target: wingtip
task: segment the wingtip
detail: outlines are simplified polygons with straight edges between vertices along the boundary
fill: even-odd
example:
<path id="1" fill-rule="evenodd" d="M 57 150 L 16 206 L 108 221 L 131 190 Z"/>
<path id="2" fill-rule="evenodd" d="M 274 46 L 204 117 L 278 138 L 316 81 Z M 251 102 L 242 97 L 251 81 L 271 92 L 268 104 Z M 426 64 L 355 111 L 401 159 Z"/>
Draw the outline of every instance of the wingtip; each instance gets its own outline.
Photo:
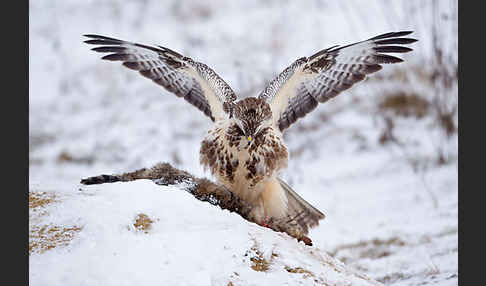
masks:
<path id="1" fill-rule="evenodd" d="M 411 30 L 407 30 L 409 31 L 404 31 L 390 32 L 378 35 L 367 40 L 374 40 L 390 38 L 395 38 L 405 36 L 410 34 L 414 32 Z"/>
<path id="2" fill-rule="evenodd" d="M 94 34 L 83 34 L 84 37 L 89 38 L 89 40 L 83 42 L 90 44 L 119 44 L 125 42 L 122 40 L 110 37 Z M 88 41 L 93 41 L 91 42 L 86 42 Z M 104 42 L 106 43 L 101 43 Z"/>
<path id="3" fill-rule="evenodd" d="M 104 44 L 104 41 L 97 39 L 89 39 L 91 40 L 87 40 L 83 41 L 84 43 L 89 44 L 95 45 Z"/>
<path id="4" fill-rule="evenodd" d="M 404 33 L 404 35 L 406 35 L 410 34 L 414 32 L 413 30 L 409 30 L 405 31 L 400 31 L 395 33 Z"/>
<path id="5" fill-rule="evenodd" d="M 411 30 L 406 30 L 408 31 L 399 31 L 390 33 L 394 36 L 392 37 L 400 37 L 408 35 L 413 33 L 415 31 Z"/>
<path id="6" fill-rule="evenodd" d="M 94 34 L 83 34 L 82 36 L 89 38 L 98 38 L 101 36 Z"/>

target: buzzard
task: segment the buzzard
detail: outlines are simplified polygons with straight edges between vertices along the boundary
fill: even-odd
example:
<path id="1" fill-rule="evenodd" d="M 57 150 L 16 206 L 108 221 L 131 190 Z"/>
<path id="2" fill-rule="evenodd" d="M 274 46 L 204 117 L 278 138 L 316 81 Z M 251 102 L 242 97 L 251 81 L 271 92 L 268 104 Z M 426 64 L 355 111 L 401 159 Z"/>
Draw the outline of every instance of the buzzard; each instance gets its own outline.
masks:
<path id="1" fill-rule="evenodd" d="M 367 74 L 374 73 L 382 68 L 381 64 L 398 63 L 404 61 L 388 53 L 409 53 L 412 49 L 404 46 L 418 40 L 405 37 L 413 31 L 402 31 L 382 34 L 359 42 L 343 46 L 335 46 L 321 50 L 311 56 L 299 58 L 274 78 L 258 96 L 239 99 L 227 83 L 205 64 L 194 60 L 165 47 L 145 45 L 93 34 L 84 35 L 90 39 L 84 43 L 98 45 L 91 50 L 102 53 L 109 53 L 101 59 L 112 61 L 121 61 L 123 65 L 138 72 L 177 96 L 183 98 L 200 110 L 215 123 L 202 141 L 200 151 L 200 163 L 209 169 L 218 182 L 252 206 L 251 219 L 264 227 L 270 222 L 284 225 L 294 233 L 307 234 L 309 228 L 318 225 L 319 220 L 325 218 L 324 214 L 300 197 L 291 187 L 278 177 L 280 172 L 287 167 L 288 157 L 288 149 L 283 141 L 282 133 L 295 122 L 316 108 L 319 103 L 324 103 L 365 78 Z"/>

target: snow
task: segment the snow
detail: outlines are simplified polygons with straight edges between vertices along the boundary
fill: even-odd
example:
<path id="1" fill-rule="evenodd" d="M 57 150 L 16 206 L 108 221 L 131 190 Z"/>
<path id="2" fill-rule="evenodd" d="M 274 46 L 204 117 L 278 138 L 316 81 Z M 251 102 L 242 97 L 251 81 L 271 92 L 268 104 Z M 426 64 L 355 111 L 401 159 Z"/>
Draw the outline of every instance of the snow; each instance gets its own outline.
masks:
<path id="1" fill-rule="evenodd" d="M 353 273 L 342 273 L 331 271 L 324 263 L 334 261 L 324 253 L 312 255 L 310 249 L 285 234 L 275 233 L 243 220 L 237 215 L 196 200 L 189 194 L 176 187 L 159 186 L 147 180 L 128 183 L 116 183 L 99 186 L 85 187 L 75 193 L 61 195 L 62 203 L 49 209 L 49 223 L 67 225 L 72 224 L 83 225 L 83 229 L 67 248 L 55 248 L 42 254 L 33 254 L 30 259 L 30 281 L 37 285 L 55 285 L 62 283 L 73 285 L 135 285 L 226 285 L 230 281 L 236 285 L 241 285 L 239 281 L 247 281 L 249 285 L 264 285 L 272 282 L 291 283 L 303 275 L 286 272 L 285 267 L 304 267 L 316 274 L 316 279 L 333 281 L 333 277 L 344 276 L 349 281 L 355 280 L 361 285 L 373 285 L 355 277 Z M 267 273 L 254 271 L 251 267 L 252 247 L 263 253 L 263 257 L 270 260 L 272 255 L 278 255 Z M 156 221 L 148 233 L 137 231 L 132 225 L 136 215 L 143 212 Z M 336 269 L 343 270 L 342 264 L 337 264 Z M 312 279 L 305 285 L 312 285 Z"/>
<path id="2" fill-rule="evenodd" d="M 31 1 L 29 13 L 29 148 L 29 191 L 55 194 L 56 201 L 30 211 L 31 228 L 37 225 L 76 226 L 82 227 L 69 243 L 43 252 L 32 252 L 29 258 L 30 285 L 229 285 L 319 285 L 364 285 L 377 283 L 360 277 L 364 275 L 388 285 L 458 285 L 458 195 L 457 134 L 446 138 L 431 113 L 421 119 L 395 116 L 394 134 L 403 144 L 380 144 L 378 139 L 385 125 L 376 107 L 383 94 L 398 90 L 422 95 L 431 100 L 439 91 L 420 76 L 433 68 L 432 2 L 414 1 L 393 2 L 385 1 L 308 2 L 286 1 L 113 1 L 55 1 L 45 2 Z M 333 45 L 362 40 L 389 31 L 410 29 L 420 41 L 412 45 L 414 52 L 404 55 L 405 62 L 384 69 L 316 110 L 290 128 L 284 137 L 290 151 L 289 168 L 282 176 L 301 196 L 326 214 L 326 218 L 309 235 L 315 246 L 308 247 L 284 234 L 274 232 L 243 220 L 237 215 L 196 200 L 178 186 L 164 187 L 145 180 L 90 186 L 79 185 L 80 178 L 131 171 L 166 161 L 199 177 L 211 177 L 199 164 L 199 144 L 211 123 L 202 113 L 136 73 L 114 63 L 104 62 L 83 43 L 83 34 L 95 33 L 143 43 L 163 45 L 208 64 L 241 96 L 256 95 L 272 77 L 296 59 Z M 457 1 L 439 1 L 441 10 L 439 40 L 447 57 L 457 61 Z M 135 229 L 133 224 L 137 215 L 143 213 L 155 221 L 147 233 Z M 254 271 L 250 257 L 260 256 L 270 263 L 267 271 Z M 458 103 L 456 81 L 443 95 Z M 449 161 L 439 166 L 435 163 L 439 148 Z M 300 267 L 312 273 L 290 273 L 286 269 Z M 391 77 L 400 71 L 407 74 L 406 80 L 397 80 Z"/>

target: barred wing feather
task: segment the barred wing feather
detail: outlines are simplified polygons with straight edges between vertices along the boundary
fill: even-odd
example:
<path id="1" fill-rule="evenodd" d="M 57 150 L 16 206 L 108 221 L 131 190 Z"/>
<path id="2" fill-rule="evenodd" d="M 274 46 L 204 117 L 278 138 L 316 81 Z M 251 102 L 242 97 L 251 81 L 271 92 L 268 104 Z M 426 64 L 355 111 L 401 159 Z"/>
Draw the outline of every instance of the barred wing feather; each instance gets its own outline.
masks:
<path id="1" fill-rule="evenodd" d="M 91 39 L 85 41 L 85 43 L 99 46 L 92 49 L 97 52 L 110 54 L 101 57 L 105 60 L 116 61 L 121 61 L 125 67 L 141 72 L 140 74 L 150 79 L 175 95 L 183 98 L 203 112 L 214 121 L 225 118 L 225 111 L 222 105 L 226 102 L 231 102 L 235 100 L 236 96 L 232 89 L 210 68 L 204 64 L 193 60 L 167 48 L 160 46 L 154 47 L 125 41 L 98 35 L 84 35 Z"/>
<path id="2" fill-rule="evenodd" d="M 298 59 L 272 80 L 260 94 L 259 97 L 265 99 L 271 106 L 275 125 L 282 131 L 316 108 L 319 103 L 323 103 L 351 87 L 356 83 L 365 79 L 366 75 L 376 72 L 382 68 L 381 64 L 398 63 L 404 60 L 387 53 L 405 53 L 413 50 L 404 46 L 418 40 L 402 37 L 412 33 L 411 31 L 402 31 L 383 34 L 363 41 L 341 47 L 337 46 L 322 50 L 311 56 Z"/>

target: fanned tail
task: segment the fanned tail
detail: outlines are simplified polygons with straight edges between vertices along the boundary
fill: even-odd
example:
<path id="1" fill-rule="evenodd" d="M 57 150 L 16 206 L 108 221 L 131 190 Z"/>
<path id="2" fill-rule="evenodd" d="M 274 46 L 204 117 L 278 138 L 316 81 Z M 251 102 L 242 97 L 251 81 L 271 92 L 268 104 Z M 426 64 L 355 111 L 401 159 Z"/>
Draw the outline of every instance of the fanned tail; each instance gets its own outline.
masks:
<path id="1" fill-rule="evenodd" d="M 288 202 L 288 209 L 286 218 L 284 223 L 292 229 L 292 232 L 302 234 L 308 234 L 308 229 L 316 226 L 319 224 L 319 220 L 324 219 L 325 215 L 320 211 L 314 207 L 297 194 L 288 184 L 281 179 L 277 178 L 282 188 L 285 192 L 287 196 Z"/>

